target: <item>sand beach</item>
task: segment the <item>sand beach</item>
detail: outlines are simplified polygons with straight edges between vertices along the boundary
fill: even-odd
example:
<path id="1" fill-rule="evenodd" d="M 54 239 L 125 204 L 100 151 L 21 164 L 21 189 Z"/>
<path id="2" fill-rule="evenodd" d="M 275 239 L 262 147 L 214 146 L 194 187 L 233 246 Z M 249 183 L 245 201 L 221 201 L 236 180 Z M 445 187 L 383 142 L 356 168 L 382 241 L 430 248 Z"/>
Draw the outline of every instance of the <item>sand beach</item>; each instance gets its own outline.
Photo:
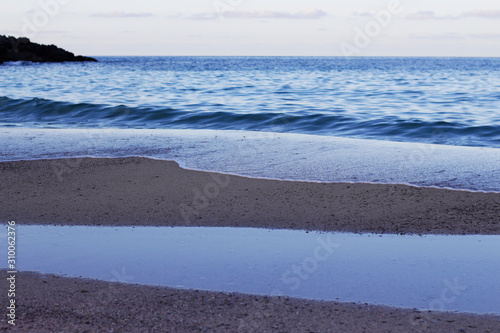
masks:
<path id="1" fill-rule="evenodd" d="M 321 183 L 268 180 L 182 169 L 176 162 L 136 157 L 124 158 L 87 158 L 1 162 L 0 167 L 0 185 L 3 201 L 0 219 L 15 220 L 17 224 L 89 225 L 225 226 L 285 229 L 405 234 L 500 234 L 500 193 L 477 192 L 401 185 L 350 183 Z M 500 326 L 500 317 L 459 313 L 422 311 L 352 303 L 321 302 L 300 299 L 211 292 L 125 284 L 20 272 L 17 277 L 19 306 L 17 331 L 48 332 L 56 330 L 90 332 L 164 331 L 213 332 L 392 332 L 495 332 Z M 2 319 L 2 329 L 13 329 Z M 2 289 L 8 285 L 3 279 Z"/>

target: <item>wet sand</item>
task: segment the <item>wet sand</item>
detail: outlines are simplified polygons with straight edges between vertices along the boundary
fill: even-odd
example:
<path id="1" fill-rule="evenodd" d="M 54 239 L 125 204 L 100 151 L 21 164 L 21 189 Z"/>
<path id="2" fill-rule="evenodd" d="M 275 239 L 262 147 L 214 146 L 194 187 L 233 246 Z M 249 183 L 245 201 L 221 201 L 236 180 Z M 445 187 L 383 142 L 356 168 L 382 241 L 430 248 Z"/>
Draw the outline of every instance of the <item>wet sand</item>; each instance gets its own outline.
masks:
<path id="1" fill-rule="evenodd" d="M 18 274 L 17 284 L 19 308 L 16 328 L 8 331 L 33 332 L 237 332 L 445 332 L 498 332 L 500 317 L 422 311 L 349 303 L 322 302 L 296 299 L 198 291 L 179 290 L 161 287 L 129 285 L 91 280 L 59 277 L 26 272 Z M 7 324 L 3 315 L 0 320 L 0 330 L 6 329 Z M 6 304 L 6 294 L 1 293 L 1 303 Z M 3 278 L 0 284 L 3 291 L 7 286 Z"/>
<path id="2" fill-rule="evenodd" d="M 493 234 L 500 234 L 500 194 L 395 185 L 338 183 L 328 184 L 254 179 L 181 169 L 176 163 L 142 158 L 78 159 L 0 162 L 0 190 L 2 194 L 1 221 L 14 220 L 19 224 L 209 226 L 228 226 L 387 233 Z M 500 317 L 407 310 L 376 306 L 221 293 L 181 290 L 66 278 L 22 272 L 18 274 L 17 284 L 18 316 L 16 330 L 38 332 L 67 331 L 91 331 L 121 332 L 134 331 L 207 332 L 290 332 L 497 332 L 500 327 Z M 7 279 L 1 279 L 1 290 L 7 290 Z M 0 321 L 1 329 L 8 327 L 4 316 Z M 6 292 L 0 294 L 2 304 L 6 304 Z"/>
<path id="3" fill-rule="evenodd" d="M 112 225 L 219 226 L 253 227 L 355 232 L 396 233 L 475 234 L 500 234 L 500 193 L 487 193 L 397 185 L 350 183 L 317 183 L 255 179 L 182 169 L 174 162 L 133 157 L 135 158 L 95 159 L 89 158 L 8 162 L 0 163 L 0 189 L 4 199 L 0 220 L 13 220 L 22 224 Z"/>

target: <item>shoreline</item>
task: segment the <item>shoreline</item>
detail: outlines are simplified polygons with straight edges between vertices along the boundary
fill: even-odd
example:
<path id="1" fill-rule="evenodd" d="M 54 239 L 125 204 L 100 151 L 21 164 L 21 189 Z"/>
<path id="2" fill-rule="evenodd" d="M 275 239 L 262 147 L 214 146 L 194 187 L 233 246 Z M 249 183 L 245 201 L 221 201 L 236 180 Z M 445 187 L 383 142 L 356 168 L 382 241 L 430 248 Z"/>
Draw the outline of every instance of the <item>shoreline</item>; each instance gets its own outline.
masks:
<path id="1" fill-rule="evenodd" d="M 401 185 L 354 183 L 329 183 L 286 181 L 250 178 L 218 173 L 183 169 L 175 162 L 136 157 L 126 158 L 83 158 L 0 162 L 0 189 L 5 197 L 4 208 L 0 213 L 0 220 L 13 220 L 21 224 L 109 225 L 208 226 L 222 226 L 369 233 L 417 234 L 500 234 L 500 193 L 465 191 Z"/>
<path id="2" fill-rule="evenodd" d="M 331 181 L 309 180 L 298 180 L 286 178 L 285 179 L 261 176 L 249 176 L 242 174 L 210 170 L 183 166 L 179 161 L 166 159 L 158 157 L 154 157 L 137 155 L 131 155 L 127 156 L 113 157 L 89 156 L 59 157 L 53 158 L 16 159 L 8 160 L 0 160 L 0 163 L 39 161 L 49 161 L 56 162 L 60 160 L 63 162 L 70 159 L 91 159 L 103 159 L 101 160 L 125 159 L 136 158 L 167 162 L 173 162 L 183 170 L 207 173 L 213 173 L 223 175 L 239 177 L 258 180 L 278 181 L 300 183 L 327 184 L 346 184 L 350 185 L 355 184 L 378 185 L 397 186 L 404 186 L 419 189 L 428 189 L 447 190 L 459 192 L 500 194 L 500 191 L 492 190 L 485 190 L 461 188 L 457 188 L 433 185 L 417 185 L 410 183 L 401 182 L 401 183 L 358 181 Z"/>
<path id="3" fill-rule="evenodd" d="M 239 177 L 257 180 L 263 180 L 301 183 L 324 184 L 346 184 L 351 185 L 362 184 L 371 185 L 404 186 L 417 189 L 428 189 L 447 190 L 459 192 L 500 194 L 500 191 L 490 190 L 467 189 L 465 188 L 442 187 L 435 185 L 417 185 L 410 183 L 392 183 L 361 181 L 357 182 L 353 181 L 330 181 L 308 180 L 299 180 L 284 178 L 286 179 L 260 176 L 248 176 L 235 173 L 201 169 L 183 166 L 179 161 L 155 157 L 136 155 L 131 155 L 129 156 L 112 157 L 90 156 L 60 157 L 54 158 L 17 159 L 9 160 L 0 160 L 0 163 L 39 161 L 48 161 L 55 162 L 60 161 L 64 162 L 70 159 L 91 159 L 89 160 L 96 159 L 108 160 L 119 159 L 129 159 L 133 158 L 146 159 L 174 163 L 182 169 L 184 170 L 205 173 L 211 173 L 223 175 Z"/>
<path id="4" fill-rule="evenodd" d="M 348 183 L 405 184 L 420 186 L 477 191 L 500 192 L 499 171 L 493 167 L 500 164 L 500 149 L 386 141 L 287 133 L 257 132 L 221 130 L 115 129 L 5 129 L 0 129 L 0 140 L 3 148 L 0 157 L 0 161 L 10 161 L 83 157 L 104 158 L 122 158 L 136 156 L 177 161 L 182 168 L 225 173 L 246 177 L 328 183 Z"/>

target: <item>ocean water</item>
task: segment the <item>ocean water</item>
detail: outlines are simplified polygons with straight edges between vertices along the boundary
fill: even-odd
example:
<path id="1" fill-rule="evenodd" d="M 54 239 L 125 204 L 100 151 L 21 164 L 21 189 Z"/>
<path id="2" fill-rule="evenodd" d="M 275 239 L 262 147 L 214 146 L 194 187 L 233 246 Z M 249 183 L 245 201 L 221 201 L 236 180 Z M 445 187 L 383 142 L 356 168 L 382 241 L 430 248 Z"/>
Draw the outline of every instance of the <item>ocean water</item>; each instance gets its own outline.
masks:
<path id="1" fill-rule="evenodd" d="M 54 64 L 8 63 L 0 66 L 0 127 L 73 128 L 209 129 L 258 131 L 307 134 L 391 141 L 432 143 L 461 146 L 500 147 L 500 58 L 365 58 L 321 57 L 99 57 L 99 63 L 74 63 Z"/>

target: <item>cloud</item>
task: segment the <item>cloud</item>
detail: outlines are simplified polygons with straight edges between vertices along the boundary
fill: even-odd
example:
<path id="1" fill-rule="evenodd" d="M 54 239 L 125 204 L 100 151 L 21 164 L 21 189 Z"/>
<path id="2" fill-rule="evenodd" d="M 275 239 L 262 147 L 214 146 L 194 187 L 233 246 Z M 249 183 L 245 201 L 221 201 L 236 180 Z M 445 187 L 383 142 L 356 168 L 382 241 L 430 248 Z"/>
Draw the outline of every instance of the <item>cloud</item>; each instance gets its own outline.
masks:
<path id="1" fill-rule="evenodd" d="M 480 39 L 500 39 L 500 34 L 498 33 L 478 33 L 474 34 L 470 34 L 469 36 L 473 38 Z"/>
<path id="2" fill-rule="evenodd" d="M 445 20 L 467 18 L 482 18 L 493 19 L 500 18 L 500 10 L 478 10 L 465 12 L 455 16 L 450 15 L 442 16 L 437 15 L 434 11 L 421 11 L 413 13 L 406 15 L 406 19 L 415 20 Z"/>
<path id="3" fill-rule="evenodd" d="M 372 17 L 373 15 L 373 13 L 367 12 L 355 12 L 351 15 L 359 17 Z"/>
<path id="4" fill-rule="evenodd" d="M 487 39 L 491 40 L 500 39 L 500 33 L 481 33 L 461 34 L 450 32 L 449 33 L 439 34 L 411 34 L 407 37 L 414 39 L 440 40 L 454 40 L 470 38 L 475 39 Z"/>
<path id="5" fill-rule="evenodd" d="M 425 34 L 423 35 L 411 34 L 407 37 L 414 39 L 423 39 L 436 40 L 463 39 L 465 38 L 465 36 L 455 33 L 447 33 L 443 34 Z"/>
<path id="6" fill-rule="evenodd" d="M 475 11 L 471 11 L 465 12 L 460 15 L 461 17 L 465 17 L 484 18 L 493 19 L 500 18 L 500 10 L 477 10 Z"/>
<path id="7" fill-rule="evenodd" d="M 214 14 L 210 13 L 200 13 L 198 14 L 193 14 L 191 15 L 186 17 L 187 19 L 194 20 L 213 20 L 218 18 L 218 16 Z"/>
<path id="8" fill-rule="evenodd" d="M 414 20 L 421 20 L 436 19 L 436 14 L 432 11 L 418 11 L 420 12 L 412 13 L 408 14 L 406 17 L 407 19 Z"/>
<path id="9" fill-rule="evenodd" d="M 170 19 L 180 19 L 184 17 L 184 16 L 181 12 L 177 12 L 176 14 L 165 15 L 164 17 Z"/>
<path id="10" fill-rule="evenodd" d="M 225 18 L 248 19 L 319 19 L 323 17 L 328 16 L 328 14 L 322 10 L 315 8 L 310 8 L 299 12 L 293 13 L 282 11 L 255 10 L 249 11 L 229 11 L 221 12 L 221 15 Z M 201 13 L 189 16 L 188 19 L 201 20 L 211 20 L 219 18 L 218 14 L 210 13 Z"/>
<path id="11" fill-rule="evenodd" d="M 69 32 L 70 31 L 62 30 L 41 30 L 40 33 L 43 34 L 64 34 Z"/>
<path id="12" fill-rule="evenodd" d="M 436 13 L 432 11 L 418 11 L 420 12 L 411 13 L 405 16 L 406 19 L 415 20 L 445 20 L 456 19 L 459 17 L 455 17 L 450 15 L 444 16 L 440 16 L 436 15 Z"/>
<path id="13" fill-rule="evenodd" d="M 91 15 L 92 17 L 111 18 L 133 18 L 150 17 L 155 16 L 151 13 L 129 13 L 117 11 L 117 12 L 97 13 L 95 13 Z"/>

